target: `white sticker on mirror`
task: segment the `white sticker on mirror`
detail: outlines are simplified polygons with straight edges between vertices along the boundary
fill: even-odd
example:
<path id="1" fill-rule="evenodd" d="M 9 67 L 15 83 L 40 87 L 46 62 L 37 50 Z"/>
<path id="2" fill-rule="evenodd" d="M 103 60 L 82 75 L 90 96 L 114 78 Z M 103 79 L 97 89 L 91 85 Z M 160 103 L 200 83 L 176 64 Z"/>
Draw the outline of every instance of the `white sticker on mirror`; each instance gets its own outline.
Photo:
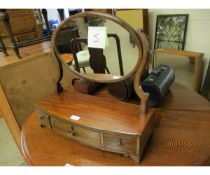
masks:
<path id="1" fill-rule="evenodd" d="M 105 49 L 107 37 L 107 31 L 106 27 L 100 26 L 97 26 L 93 27 L 88 27 L 88 47 L 91 48 L 98 48 Z"/>
<path id="2" fill-rule="evenodd" d="M 70 117 L 70 119 L 78 121 L 80 118 L 79 116 L 73 115 Z"/>

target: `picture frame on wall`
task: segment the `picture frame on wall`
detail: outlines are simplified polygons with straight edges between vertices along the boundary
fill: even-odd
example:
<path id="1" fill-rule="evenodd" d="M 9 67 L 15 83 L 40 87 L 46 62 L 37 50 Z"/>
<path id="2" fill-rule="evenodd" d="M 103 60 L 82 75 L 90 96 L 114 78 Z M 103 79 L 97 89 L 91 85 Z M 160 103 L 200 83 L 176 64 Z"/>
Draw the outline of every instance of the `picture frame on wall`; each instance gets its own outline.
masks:
<path id="1" fill-rule="evenodd" d="M 187 28 L 189 16 L 189 14 L 171 14 L 169 15 L 157 15 L 156 23 L 155 38 L 154 49 L 159 48 L 172 48 L 180 50 L 184 50 L 186 37 Z"/>

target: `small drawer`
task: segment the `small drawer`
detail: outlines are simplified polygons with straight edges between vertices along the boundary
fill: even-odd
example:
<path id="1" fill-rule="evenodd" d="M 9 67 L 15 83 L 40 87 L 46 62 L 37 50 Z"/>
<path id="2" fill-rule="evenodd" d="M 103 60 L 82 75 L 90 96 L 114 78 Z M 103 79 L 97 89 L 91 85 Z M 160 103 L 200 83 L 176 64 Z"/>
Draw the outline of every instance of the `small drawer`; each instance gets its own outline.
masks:
<path id="1" fill-rule="evenodd" d="M 51 129 L 50 118 L 47 114 L 44 113 L 39 110 L 36 110 L 37 118 L 38 116 L 39 122 L 41 127 L 46 127 Z"/>
<path id="2" fill-rule="evenodd" d="M 72 125 L 71 124 L 54 118 L 51 118 L 51 122 L 53 130 L 54 129 L 63 130 L 64 131 L 69 132 L 73 129 L 71 129 Z"/>
<path id="3" fill-rule="evenodd" d="M 137 137 L 135 136 L 131 136 L 123 134 L 108 133 L 104 133 L 103 137 L 104 143 L 104 148 L 111 151 L 116 151 L 122 153 L 136 153 L 137 143 Z"/>
<path id="4" fill-rule="evenodd" d="M 98 147 L 100 146 L 100 136 L 99 132 L 88 129 L 81 127 L 77 126 L 73 126 L 72 129 L 71 134 L 70 132 L 70 137 L 72 137 L 76 139 L 81 142 L 86 143 L 88 145 L 92 145 Z"/>
<path id="5" fill-rule="evenodd" d="M 99 147 L 100 145 L 100 137 L 99 132 L 84 128 L 79 126 L 75 126 L 69 123 L 53 118 L 51 118 L 52 127 L 55 132 L 64 136 L 72 138 L 77 140 L 80 142 L 85 144 L 94 146 Z"/>

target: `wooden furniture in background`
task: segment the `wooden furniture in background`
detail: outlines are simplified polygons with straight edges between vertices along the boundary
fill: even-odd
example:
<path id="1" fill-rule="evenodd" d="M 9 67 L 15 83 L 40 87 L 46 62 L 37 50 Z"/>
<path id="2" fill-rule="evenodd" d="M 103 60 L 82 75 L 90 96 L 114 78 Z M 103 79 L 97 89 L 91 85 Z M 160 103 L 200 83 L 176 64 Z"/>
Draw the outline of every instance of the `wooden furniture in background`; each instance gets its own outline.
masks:
<path id="1" fill-rule="evenodd" d="M 35 17 L 33 13 L 33 9 L 8 9 L 4 11 L 8 14 L 8 15 L 12 31 L 12 32 L 15 37 L 15 38 L 17 41 L 21 41 L 27 39 L 36 39 L 37 37 L 36 25 L 36 21 Z M 5 40 L 6 40 L 6 37 L 8 37 L 8 33 L 2 21 L 0 21 L 0 33 Z"/>
<path id="2" fill-rule="evenodd" d="M 39 100 L 43 98 L 50 93 L 56 92 L 56 82 L 59 76 L 59 70 L 57 62 L 51 55 L 49 46 L 50 42 L 41 43 L 19 48 L 23 59 L 17 60 L 15 55 L 12 50 L 8 50 L 9 56 L 4 57 L 0 54 L 0 104 L 2 113 L 17 144 L 20 146 L 20 129 L 22 125 L 26 119 L 33 109 L 33 104 Z M 69 84 L 74 76 L 64 66 L 64 72 L 65 74 L 63 79 L 61 82 L 64 87 Z"/>
<path id="3" fill-rule="evenodd" d="M 103 166 L 115 166 L 148 165 L 152 166 L 156 165 L 173 166 L 171 165 L 187 166 L 210 165 L 210 140 L 208 139 L 210 136 L 209 130 L 210 120 L 210 107 L 208 102 L 203 97 L 191 90 L 181 85 L 174 83 L 170 89 L 162 106 L 156 109 L 155 115 L 157 121 L 155 129 L 143 155 L 142 163 L 137 163 L 133 161 L 128 157 L 96 149 L 74 141 L 62 136 L 56 134 L 52 132 L 47 128 L 43 128 L 39 127 L 39 122 L 35 113 L 33 112 L 24 123 L 21 133 L 21 145 L 23 153 L 27 161 L 30 165 L 43 166 L 63 166 L 67 163 L 76 166 L 92 166 L 96 165 Z M 108 98 L 110 102 L 117 102 L 118 100 L 114 98 L 106 91 L 99 91 L 96 95 L 104 98 Z M 72 93 L 71 85 L 64 93 Z M 109 125 L 113 125 L 111 121 Z M 93 109 L 98 110 L 99 108 Z M 42 143 L 38 145 L 37 143 Z"/>
<path id="4" fill-rule="evenodd" d="M 13 49 L 15 53 L 17 58 L 21 58 L 21 56 L 19 52 L 19 48 L 45 41 L 50 39 L 50 35 L 49 37 L 46 37 L 38 38 L 39 34 L 36 33 L 36 37 L 31 39 L 27 38 L 27 40 L 25 41 L 21 41 L 17 38 L 18 34 L 16 33 L 14 28 L 19 28 L 17 27 L 23 25 L 21 24 L 23 23 L 30 27 L 30 22 L 31 21 L 26 19 L 28 18 L 24 16 L 28 16 L 29 19 L 33 17 L 33 21 L 35 24 L 35 29 L 33 30 L 37 29 L 36 21 L 33 12 L 33 10 L 29 11 L 25 10 L 27 11 L 19 10 L 19 9 L 11 11 L 2 9 L 0 11 L 0 22 L 2 22 L 2 27 L 5 30 L 1 31 L 0 30 L 0 34 L 2 32 L 4 36 L 4 32 L 8 35 L 10 42 L 10 44 L 6 44 L 6 47 L 4 48 L 8 47 Z M 22 19 L 22 23 L 20 21 L 14 24 L 11 22 L 13 22 L 12 18 L 14 15 L 16 22 L 16 16 L 13 14 L 16 14 L 17 12 L 18 20 Z M 4 56 L 7 56 L 7 54 L 4 54 Z M 22 30 L 21 31 L 22 33 Z M 3 51 L 4 53 L 4 50 Z"/>
<path id="5" fill-rule="evenodd" d="M 198 92 L 200 91 L 200 87 L 202 78 L 203 60 L 204 53 L 198 52 L 187 51 L 183 50 L 171 49 L 163 48 L 159 48 L 161 49 L 155 49 L 154 53 L 153 66 L 153 68 L 156 63 L 158 58 L 158 56 L 163 55 L 173 55 L 177 56 L 186 57 L 193 61 L 195 65 L 194 66 L 194 72 L 193 76 L 192 89 Z"/>
<path id="6" fill-rule="evenodd" d="M 15 40 L 14 36 L 14 32 L 12 31 L 12 27 L 10 22 L 9 15 L 6 11 L 7 10 L 0 10 L 0 22 L 1 22 L 4 24 L 0 27 L 4 28 L 8 36 L 10 41 L 10 45 L 13 49 L 17 57 L 20 58 L 19 49 L 18 51 L 17 42 Z M 4 56 L 6 56 L 9 54 L 4 54 Z M 4 35 L 3 31 L 2 33 L 1 31 L 2 35 Z M 3 39 L 2 41 L 2 42 L 4 46 Z M 4 49 L 3 52 L 5 52 Z"/>
<path id="7" fill-rule="evenodd" d="M 122 19 L 132 26 L 135 30 L 142 29 L 145 34 L 149 35 L 149 31 L 148 18 L 148 9 L 115 9 L 115 15 L 120 18 Z"/>
<path id="8" fill-rule="evenodd" d="M 7 53 L 5 45 L 2 39 L 1 34 L 0 33 L 0 51 L 2 52 L 3 56 L 8 56 L 8 53 Z"/>

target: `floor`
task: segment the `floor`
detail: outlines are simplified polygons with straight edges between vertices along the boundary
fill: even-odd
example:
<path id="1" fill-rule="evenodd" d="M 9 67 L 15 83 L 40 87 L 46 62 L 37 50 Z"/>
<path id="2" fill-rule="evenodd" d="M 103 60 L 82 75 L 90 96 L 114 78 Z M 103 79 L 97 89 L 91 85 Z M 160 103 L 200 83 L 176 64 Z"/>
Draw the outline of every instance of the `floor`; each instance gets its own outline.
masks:
<path id="1" fill-rule="evenodd" d="M 27 164 L 24 159 L 19 150 L 13 139 L 11 134 L 10 133 L 5 121 L 1 116 L 0 118 L 0 166 L 23 166 L 27 165 Z"/>

